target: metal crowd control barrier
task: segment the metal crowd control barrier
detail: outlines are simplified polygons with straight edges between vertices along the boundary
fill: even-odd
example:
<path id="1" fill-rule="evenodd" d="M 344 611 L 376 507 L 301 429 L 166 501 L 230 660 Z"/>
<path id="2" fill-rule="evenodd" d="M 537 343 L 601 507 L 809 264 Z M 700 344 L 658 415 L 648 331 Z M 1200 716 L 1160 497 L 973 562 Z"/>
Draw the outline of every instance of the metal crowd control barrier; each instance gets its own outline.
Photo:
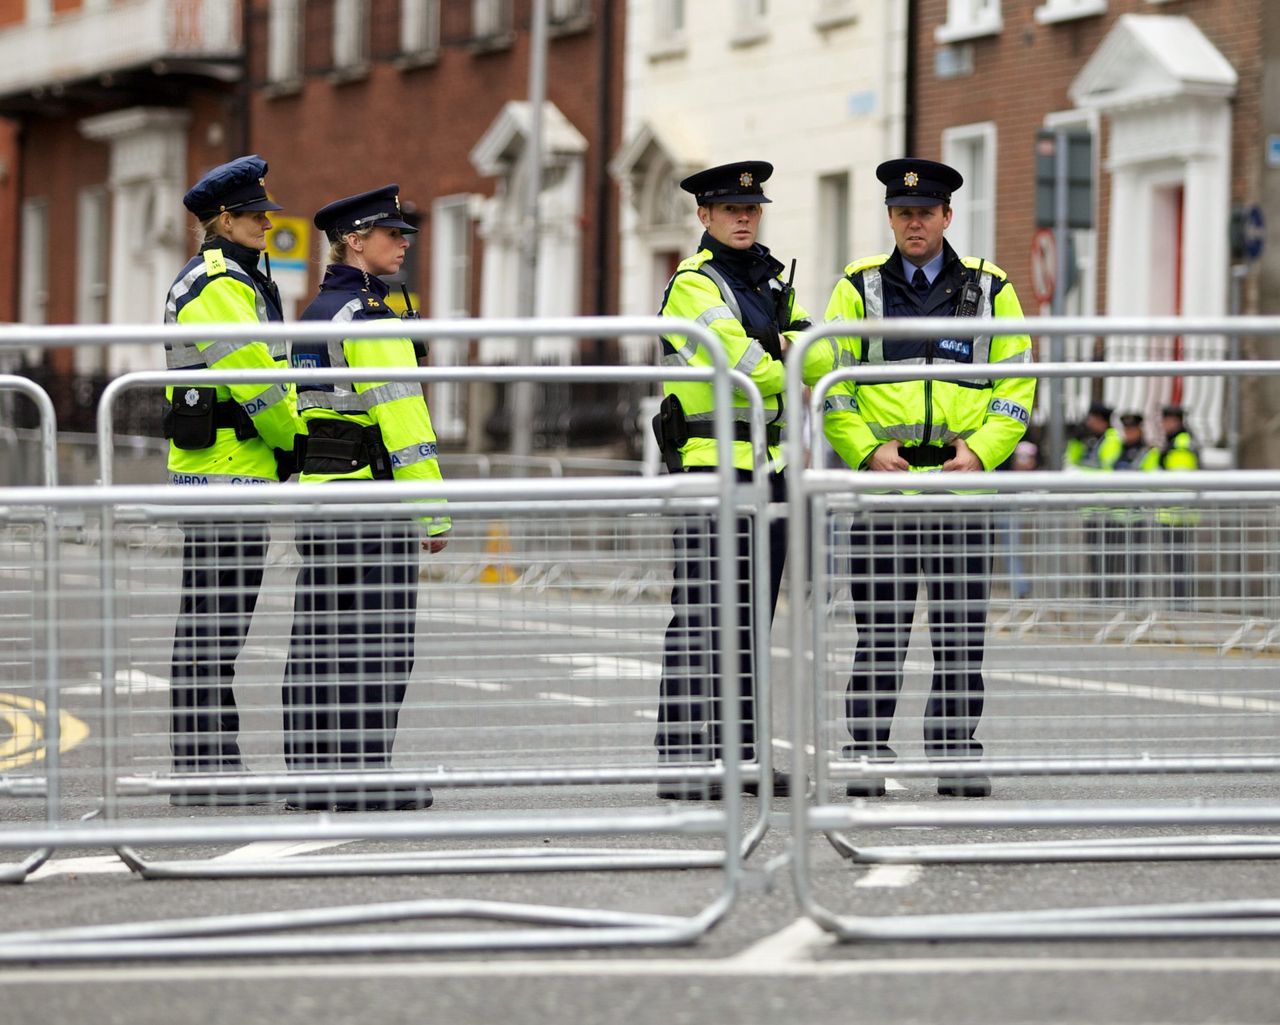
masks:
<path id="1" fill-rule="evenodd" d="M 95 655 L 101 681 L 73 689 L 98 692 L 100 707 L 88 717 L 101 736 L 102 821 L 0 830 L 0 845 L 115 846 L 133 869 L 149 876 L 295 875 L 695 867 L 719 868 L 722 888 L 709 906 L 689 917 L 479 901 L 431 901 L 285 915 L 136 925 L 100 930 L 0 935 L 0 960 L 90 957 L 95 939 L 111 957 L 196 956 L 234 949 L 237 953 L 584 946 L 691 942 L 729 909 L 743 878 L 743 861 L 768 825 L 763 813 L 744 831 L 740 784 L 754 775 L 765 803 L 771 782 L 769 745 L 761 743 L 756 765 L 740 764 L 738 720 L 730 714 L 720 724 L 724 755 L 716 762 L 652 764 L 651 720 L 657 661 L 632 657 L 661 628 L 661 609 L 579 609 L 583 581 L 551 603 L 545 576 L 526 588 L 500 571 L 521 555 L 508 538 L 495 543 L 491 526 L 531 517 L 652 521 L 697 514 L 723 535 L 743 512 L 752 512 L 759 544 L 762 487 L 742 488 L 730 474 L 678 475 L 658 479 L 590 477 L 516 481 L 446 481 L 435 485 L 373 482 L 243 487 L 123 487 L 111 485 L 112 402 L 135 384 L 211 383 L 213 374 L 133 374 L 110 385 L 99 410 L 102 487 L 9 492 L 10 508 L 91 510 L 98 520 L 98 578 L 100 656 L 88 640 L 70 653 L 81 667 Z M 355 522 L 385 538 L 441 499 L 456 525 L 443 569 L 425 557 L 418 626 L 434 647 L 418 646 L 419 672 L 400 713 L 397 766 L 238 773 L 167 772 L 166 666 L 177 587 L 153 584 L 176 573 L 177 525 L 198 517 L 235 525 Z M 289 859 L 292 865 L 226 861 L 154 862 L 136 846 L 220 846 L 252 840 L 423 841 L 603 836 L 619 841 L 652 834 L 718 838 L 718 848 L 566 850 L 522 847 Z M 695 323 L 678 327 L 708 349 L 716 365 L 712 370 L 640 368 L 468 368 L 344 371 L 343 380 L 711 380 L 716 390 L 715 428 L 722 465 L 731 465 L 731 378 L 715 336 Z M 424 787 L 449 788 L 427 815 L 212 818 L 195 821 L 165 819 L 155 795 L 191 805 L 204 796 L 328 798 L 341 807 L 350 794 Z M 343 328 L 343 337 L 577 336 L 671 332 L 672 321 L 653 318 L 593 318 L 542 322 L 416 322 Z M 234 684 L 237 695 L 263 680 L 278 681 L 297 564 L 286 555 L 268 566 Z M 221 940 L 222 935 L 392 918 L 476 918 L 547 927 L 420 936 Z M 722 783 L 726 794 L 720 809 L 655 810 L 646 808 L 581 808 L 600 786 L 663 782 Z M 721 545 L 713 569 L 723 708 L 738 705 L 737 565 L 727 546 Z M 263 338 L 262 326 L 57 332 L 60 344 L 111 340 Z M 276 704 L 249 700 L 239 732 L 250 763 L 278 765 Z M 494 811 L 503 802 L 486 788 L 556 785 L 567 798 L 539 811 Z M 333 380 L 328 370 L 219 374 L 225 381 Z M 548 641 L 556 612 L 569 617 L 568 639 L 593 638 L 582 653 Z M 447 566 L 471 558 L 494 566 L 496 580 L 483 586 Z M 750 380 L 737 374 L 732 381 L 753 399 L 752 430 L 763 444 L 763 406 Z M 332 337 L 332 324 L 290 324 L 282 331 L 294 340 Z M 769 737 L 767 676 L 757 679 L 762 736 Z M 555 748 L 553 738 L 594 727 L 595 734 L 574 748 Z M 648 529 L 647 560 L 668 557 L 655 527 Z M 477 795 L 460 814 L 439 808 L 465 791 Z M 482 727 L 487 714 L 497 719 L 498 741 Z M 468 584 L 442 597 L 435 592 L 448 581 Z M 43 340 L 41 331 L 28 331 L 20 344 Z M 624 684 L 643 680 L 645 691 L 631 694 Z M 535 717 L 550 708 L 557 717 L 548 725 Z M 425 680 L 438 667 L 453 674 Z"/>
<path id="2" fill-rule="evenodd" d="M 43 797 L 45 820 L 51 825 L 58 821 L 62 718 L 59 706 L 58 624 L 56 619 L 57 525 L 50 511 L 9 509 L 4 508 L 0 562 L 0 636 L 4 637 L 0 659 L 0 720 L 7 725 L 9 737 L 0 747 L 0 798 Z M 40 482 L 45 488 L 57 485 L 56 416 L 49 394 L 27 378 L 0 373 L 0 390 L 25 394 L 36 406 L 39 426 Z M 52 854 L 52 848 L 42 846 L 18 863 L 0 866 L 0 883 L 22 882 Z M 13 804 L 11 814 L 21 817 L 23 810 Z"/>
<path id="3" fill-rule="evenodd" d="M 793 598 L 793 759 L 798 773 L 813 754 L 817 800 L 794 799 L 791 822 L 797 839 L 819 829 L 844 857 L 863 863 L 1019 862 L 1251 858 L 1280 856 L 1280 843 L 1267 833 L 1080 838 L 1079 828 L 1267 827 L 1280 821 L 1274 793 L 1277 693 L 1273 665 L 1228 664 L 1226 652 L 1241 651 L 1240 622 L 1272 624 L 1277 594 L 1256 580 L 1280 542 L 1280 473 L 965 473 L 963 494 L 952 494 L 956 476 L 814 470 L 790 474 L 791 550 L 810 552 L 814 580 L 810 606 Z M 991 939 L 1280 934 L 1276 901 L 1258 901 L 876 917 L 840 914 L 817 896 L 808 843 L 796 842 L 793 882 L 804 912 L 840 939 Z M 1228 321 L 1132 320 L 974 321 L 966 334 L 1280 335 L 1280 319 L 1246 318 Z M 1276 375 L 1280 362 L 990 365 L 991 377 Z M 868 846 L 841 830 L 1039 828 L 1036 840 Z M 811 423 L 819 424 L 826 392 L 836 380 L 971 379 L 976 366 L 891 364 L 838 370 L 817 382 L 810 403 Z M 892 787 L 917 798 L 919 781 L 946 780 L 949 791 L 976 777 L 992 777 L 1003 800 L 963 805 L 901 803 Z M 858 325 L 863 336 L 926 338 L 955 335 L 955 320 L 892 320 Z M 802 400 L 800 370 L 806 348 L 835 333 L 829 325 L 807 332 L 789 358 L 788 401 L 794 410 Z M 1194 587 L 1182 589 L 1167 545 L 1153 540 L 1162 521 L 1177 527 L 1191 550 L 1175 552 Z M 989 567 L 1015 522 L 1024 537 L 1010 552 L 1002 578 Z M 1014 574 L 1012 556 L 1035 554 L 1036 575 Z M 1028 615 L 1013 611 L 1018 581 L 1030 583 Z M 801 559 L 789 571 L 792 596 L 806 591 Z M 792 468 L 803 465 L 802 443 L 793 437 L 787 450 Z M 980 715 L 983 752 L 966 743 Z M 1235 799 L 1224 800 L 1222 780 L 1231 779 Z M 1264 653 L 1273 634 L 1267 630 L 1253 653 Z M 929 595 L 921 616 L 917 592 Z"/>

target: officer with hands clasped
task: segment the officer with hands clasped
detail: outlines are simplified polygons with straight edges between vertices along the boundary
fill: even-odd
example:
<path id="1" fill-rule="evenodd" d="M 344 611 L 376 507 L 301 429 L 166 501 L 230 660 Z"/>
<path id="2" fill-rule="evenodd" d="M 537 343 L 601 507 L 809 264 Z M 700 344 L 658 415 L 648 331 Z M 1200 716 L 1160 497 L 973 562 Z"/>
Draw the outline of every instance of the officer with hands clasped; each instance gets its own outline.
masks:
<path id="1" fill-rule="evenodd" d="M 770 502 L 786 501 L 780 435 L 783 424 L 784 343 L 809 325 L 808 316 L 796 303 L 790 283 L 782 280 L 783 265 L 756 241 L 766 197 L 762 187 L 774 168 L 765 161 L 744 161 L 710 168 L 684 178 L 679 187 L 695 196 L 703 233 L 696 253 L 680 263 L 663 296 L 661 315 L 700 322 L 720 337 L 729 365 L 750 376 L 762 393 L 766 412 Z M 709 762 L 721 757 L 722 707 L 714 580 L 716 541 L 707 517 L 689 517 L 674 530 L 675 578 L 672 595 L 673 615 L 665 639 L 656 745 L 660 760 L 668 762 Z M 742 664 L 741 749 L 744 761 L 755 758 L 753 674 L 757 659 L 769 658 L 769 651 L 755 652 L 752 618 L 767 615 L 771 623 L 781 580 L 786 544 L 785 523 L 779 520 L 769 526 L 769 551 L 752 554 L 748 520 L 737 520 L 739 643 Z M 712 382 L 667 381 L 661 410 L 653 425 L 670 472 L 716 472 L 717 466 Z M 733 470 L 742 481 L 750 480 L 755 457 L 750 440 L 747 397 L 734 393 Z M 663 362 L 670 366 L 711 367 L 711 355 L 693 339 L 674 334 L 663 337 Z M 719 784 L 659 783 L 658 796 L 670 799 L 718 799 L 722 793 Z M 766 557 L 771 586 L 768 610 L 753 607 L 752 574 L 764 570 Z M 771 781 L 774 795 L 789 793 L 790 780 L 776 772 Z M 745 791 L 758 794 L 759 784 L 747 783 Z"/>
<path id="2" fill-rule="evenodd" d="M 387 769 L 413 661 L 419 549 L 433 554 L 443 550 L 450 520 L 435 510 L 414 521 L 374 519 L 368 522 L 305 521 L 297 526 L 297 544 L 303 563 L 297 578 L 294 620 L 284 688 L 286 764 L 290 770 Z M 306 383 L 299 388 L 299 405 L 310 435 L 300 479 L 303 484 L 353 480 L 440 481 L 436 438 L 419 382 L 336 381 L 324 384 Z M 415 228 L 402 217 L 398 186 L 393 184 L 332 202 L 315 214 L 314 223 L 331 241 L 329 261 L 318 295 L 302 314 L 303 321 L 331 321 L 339 326 L 397 318 L 387 305 L 388 287 L 378 276 L 398 272 Z M 340 334 L 329 341 L 294 343 L 291 361 L 298 368 L 406 368 L 418 366 L 414 343 L 404 338 L 342 338 Z M 288 800 L 294 809 L 395 810 L 429 808 L 433 797 L 427 787 L 407 785 L 384 789 L 321 794 L 300 791 Z"/>
<path id="3" fill-rule="evenodd" d="M 843 756 L 888 762 L 895 756 L 888 744 L 920 583 L 927 587 L 934 672 L 924 720 L 925 752 L 931 759 L 956 762 L 939 777 L 940 795 L 979 797 L 990 794 L 989 779 L 964 770 L 962 762 L 980 757 L 983 745 L 974 737 L 984 704 L 982 666 L 992 544 L 991 523 L 961 516 L 861 519 L 851 530 L 851 587 L 859 640 L 847 695 L 847 726 L 852 739 Z M 812 346 L 806 354 L 806 380 L 835 365 L 903 364 L 903 379 L 882 383 L 840 382 L 833 386 L 825 402 L 824 433 L 848 467 L 865 471 L 969 472 L 995 469 L 1010 456 L 1029 423 L 1035 388 L 1033 379 L 1003 378 L 986 369 L 960 381 L 912 381 L 910 367 L 922 364 L 1022 364 L 1030 359 L 1030 338 L 1025 335 L 972 336 L 958 323 L 953 336 L 923 340 L 846 336 Z M 1004 272 L 983 258 L 958 256 L 943 236 L 952 219 L 951 196 L 964 182 L 958 171 L 935 161 L 910 158 L 881 163 L 876 175 L 885 186 L 889 225 L 896 241 L 894 252 L 852 262 L 835 288 L 825 314 L 829 322 L 897 317 L 1020 318 L 1023 311 Z M 850 796 L 880 796 L 885 790 L 884 778 L 852 779 L 845 788 Z"/>
<path id="4" fill-rule="evenodd" d="M 265 523 L 184 522 L 182 594 L 174 641 L 170 685 L 172 757 L 174 773 L 244 773 L 238 741 L 239 719 L 233 692 L 234 664 L 243 645 L 260 588 L 268 540 Z M 200 251 L 180 270 L 166 298 L 165 323 L 182 325 L 280 322 L 283 318 L 277 287 L 259 267 L 271 223 L 268 214 L 282 208 L 268 197 L 265 185 L 267 162 L 252 154 L 211 169 L 184 195 L 183 204 L 200 221 Z M 304 433 L 292 384 L 217 384 L 166 388 L 165 436 L 170 440 L 168 467 L 171 483 L 178 485 L 264 484 L 286 479 L 294 470 L 295 437 Z M 253 370 L 286 368 L 285 343 L 281 340 L 172 341 L 165 343 L 167 367 L 172 370 Z M 266 796 L 229 787 L 205 793 L 174 793 L 170 799 L 175 805 L 260 803 Z"/>

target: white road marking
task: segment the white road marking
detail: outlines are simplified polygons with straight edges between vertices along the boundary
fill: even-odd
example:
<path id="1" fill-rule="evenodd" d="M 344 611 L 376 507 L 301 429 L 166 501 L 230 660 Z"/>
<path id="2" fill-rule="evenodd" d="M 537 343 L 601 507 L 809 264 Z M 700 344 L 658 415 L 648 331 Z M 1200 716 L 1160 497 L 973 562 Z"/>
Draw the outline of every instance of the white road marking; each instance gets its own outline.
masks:
<path id="1" fill-rule="evenodd" d="M 128 693 L 161 692 L 169 690 L 169 678 L 151 674 L 139 669 L 117 669 L 115 676 L 117 694 Z M 61 688 L 61 693 L 72 695 L 96 695 L 101 693 L 101 682 L 94 684 Z M 87 675 L 90 679 L 101 680 L 102 676 L 101 671 L 90 671 Z"/>
<path id="2" fill-rule="evenodd" d="M 803 961 L 785 961 L 769 964 L 751 961 L 689 957 L 682 959 L 606 959 L 435 961 L 379 962 L 375 961 L 266 964 L 194 964 L 10 970 L 0 971 L 0 987 L 23 985 L 109 984 L 155 982 L 185 985 L 195 980 L 220 982 L 224 980 L 263 981 L 310 979 L 338 982 L 354 977 L 365 979 L 477 978 L 490 980 L 496 976 L 539 979 L 552 978 L 645 977 L 764 977 L 833 978 L 849 977 L 969 975 L 1116 973 L 1176 975 L 1190 972 L 1215 975 L 1280 973 L 1280 958 L 1126 958 L 1122 957 L 1040 958 L 949 958 L 945 957 Z"/>
<path id="3" fill-rule="evenodd" d="M 348 840 L 315 840 L 311 841 L 266 841 L 252 842 L 236 849 L 217 856 L 211 860 L 222 862 L 254 861 L 289 857 L 327 849 L 353 842 Z"/>
<path id="4" fill-rule="evenodd" d="M 853 884 L 857 888 L 901 888 L 913 884 L 923 873 L 922 865 L 902 865 L 884 864 L 875 865 Z"/>
<path id="5" fill-rule="evenodd" d="M 801 918 L 756 942 L 728 960 L 737 963 L 751 963 L 766 968 L 785 962 L 794 962 L 808 956 L 814 947 L 831 945 L 835 941 L 835 937 L 821 928 L 817 923 L 807 918 Z"/>
<path id="6" fill-rule="evenodd" d="M 585 707 L 603 707 L 614 703 L 608 701 L 581 695 L 570 694 L 562 692 L 545 692 L 538 692 L 535 696 L 542 699 L 560 702 Z"/>
<path id="7" fill-rule="evenodd" d="M 986 679 L 1068 690 L 1101 693 L 1222 710 L 1259 712 L 1274 714 L 1280 711 L 1280 701 L 1263 698 L 1182 689 L 1151 685 L 1124 683 L 1045 673 L 1032 673 L 984 670 Z"/>
<path id="8" fill-rule="evenodd" d="M 29 881 L 59 875 L 84 875 L 95 874 L 128 873 L 131 869 L 114 854 L 49 860 L 25 878 Z"/>

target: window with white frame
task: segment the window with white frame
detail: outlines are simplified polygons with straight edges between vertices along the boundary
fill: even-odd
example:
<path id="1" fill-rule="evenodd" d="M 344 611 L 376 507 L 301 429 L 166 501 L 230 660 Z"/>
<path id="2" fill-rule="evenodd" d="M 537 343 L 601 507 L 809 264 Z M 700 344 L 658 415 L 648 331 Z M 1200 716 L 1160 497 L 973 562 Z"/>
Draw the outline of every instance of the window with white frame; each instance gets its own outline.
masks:
<path id="1" fill-rule="evenodd" d="M 26 19 L 28 23 L 39 25 L 48 23 L 51 19 L 53 13 L 52 0 L 26 0 Z"/>
<path id="2" fill-rule="evenodd" d="M 473 203 L 471 195 L 461 194 L 442 197 L 433 202 L 431 224 L 431 249 L 432 253 L 430 310 L 433 318 L 463 318 L 471 315 Z M 465 436 L 464 394 L 461 382 L 436 382 L 432 389 L 431 412 L 435 429 L 442 439 L 457 439 Z M 466 345 L 460 342 L 445 341 L 432 347 L 433 361 L 438 365 L 456 365 L 466 362 Z"/>
<path id="3" fill-rule="evenodd" d="M 682 53 L 686 46 L 686 36 L 687 16 L 685 0 L 656 0 L 654 10 L 653 35 L 650 47 L 650 56 L 659 56 Z"/>
<path id="4" fill-rule="evenodd" d="M 400 48 L 404 54 L 428 55 L 438 53 L 440 45 L 440 0 L 402 0 L 401 7 Z"/>
<path id="5" fill-rule="evenodd" d="M 77 321 L 81 323 L 99 324 L 108 322 L 107 298 L 109 291 L 108 271 L 109 267 L 109 194 L 104 187 L 92 187 L 81 191 L 78 200 L 77 293 Z"/>
<path id="6" fill-rule="evenodd" d="M 735 0 L 736 21 L 731 39 L 732 43 L 738 46 L 758 42 L 768 35 L 768 0 Z"/>
<path id="7" fill-rule="evenodd" d="M 333 61 L 335 69 L 348 71 L 359 69 L 367 65 L 369 58 L 369 0 L 335 0 L 333 26 Z"/>
<path id="8" fill-rule="evenodd" d="M 822 29 L 833 28 L 850 22 L 856 19 L 855 0 L 819 0 L 818 8 L 814 16 L 815 27 Z"/>
<path id="9" fill-rule="evenodd" d="M 822 276 L 824 287 L 830 286 L 839 279 L 847 262 L 851 257 L 851 220 L 850 173 L 845 171 L 820 176 L 818 180 L 818 224 L 819 272 Z"/>
<path id="10" fill-rule="evenodd" d="M 272 83 L 278 84 L 294 82 L 301 77 L 302 10 L 301 0 L 270 0 L 268 20 L 267 78 Z"/>
<path id="11" fill-rule="evenodd" d="M 548 9 L 548 18 L 554 24 L 561 24 L 578 21 L 586 17 L 589 12 L 589 0 L 549 0 Z"/>
<path id="12" fill-rule="evenodd" d="M 947 0 L 947 22 L 935 30 L 935 40 L 943 44 L 999 33 L 1003 28 L 1000 0 Z"/>
<path id="13" fill-rule="evenodd" d="M 486 39 L 504 36 L 512 31 L 512 13 L 510 0 L 472 0 L 472 14 L 473 36 L 479 39 Z"/>
<path id="14" fill-rule="evenodd" d="M 953 221 L 947 233 L 951 245 L 962 256 L 971 255 L 995 261 L 995 189 L 996 127 L 993 121 L 950 128 L 944 131 L 942 141 L 943 161 L 958 170 L 964 178 L 963 189 L 953 205 Z"/>
<path id="15" fill-rule="evenodd" d="M 22 247 L 20 314 L 23 324 L 43 324 L 47 322 L 49 294 L 48 289 L 49 280 L 48 271 L 49 245 L 48 204 L 46 199 L 31 199 L 23 202 L 21 212 Z"/>
<path id="16" fill-rule="evenodd" d="M 1042 4 L 1034 10 L 1034 17 L 1037 22 L 1044 24 L 1103 14 L 1107 11 L 1107 0 L 1043 0 Z"/>

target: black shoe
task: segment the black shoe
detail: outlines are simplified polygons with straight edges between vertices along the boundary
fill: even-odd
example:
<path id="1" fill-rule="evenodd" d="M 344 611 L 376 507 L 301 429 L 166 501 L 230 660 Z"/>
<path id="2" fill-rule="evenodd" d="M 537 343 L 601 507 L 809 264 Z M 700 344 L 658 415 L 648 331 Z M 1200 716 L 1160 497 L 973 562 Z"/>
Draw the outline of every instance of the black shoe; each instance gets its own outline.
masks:
<path id="1" fill-rule="evenodd" d="M 286 797 L 285 808 L 290 811 L 328 811 L 332 809 L 333 799 L 331 795 L 309 794 L 293 794 Z"/>
<path id="2" fill-rule="evenodd" d="M 235 789 L 225 783 L 221 785 L 213 784 L 208 792 L 182 792 L 169 794 L 169 804 L 176 807 L 223 807 L 260 805 L 268 803 L 275 799 L 271 793 L 262 791 Z M 249 770 L 239 756 L 219 759 L 208 767 L 175 769 L 173 774 L 176 778 L 187 774 L 232 775 L 249 776 Z"/>
<path id="3" fill-rule="evenodd" d="M 679 781 L 669 782 L 658 782 L 657 789 L 657 795 L 660 799 L 669 800 L 694 801 L 719 801 L 723 799 L 723 785 L 718 782 L 683 782 Z"/>
<path id="4" fill-rule="evenodd" d="M 772 795 L 776 797 L 783 797 L 790 796 L 792 783 L 790 774 L 780 770 L 772 770 Z M 761 787 L 759 781 L 751 781 L 743 784 L 743 793 L 752 796 L 758 797 Z"/>
<path id="5" fill-rule="evenodd" d="M 956 797 L 979 798 L 990 796 L 992 789 L 990 780 L 987 776 L 973 775 L 971 776 L 947 776 L 939 777 L 937 791 L 939 795 Z"/>
<path id="6" fill-rule="evenodd" d="M 846 783 L 845 790 L 846 796 L 854 798 L 864 798 L 883 797 L 886 792 L 886 780 L 882 777 L 864 777 L 850 780 Z"/>
<path id="7" fill-rule="evenodd" d="M 334 803 L 334 812 L 361 812 L 413 810 L 425 810 L 433 805 L 433 795 L 428 787 L 415 787 L 350 795 L 345 799 Z"/>

